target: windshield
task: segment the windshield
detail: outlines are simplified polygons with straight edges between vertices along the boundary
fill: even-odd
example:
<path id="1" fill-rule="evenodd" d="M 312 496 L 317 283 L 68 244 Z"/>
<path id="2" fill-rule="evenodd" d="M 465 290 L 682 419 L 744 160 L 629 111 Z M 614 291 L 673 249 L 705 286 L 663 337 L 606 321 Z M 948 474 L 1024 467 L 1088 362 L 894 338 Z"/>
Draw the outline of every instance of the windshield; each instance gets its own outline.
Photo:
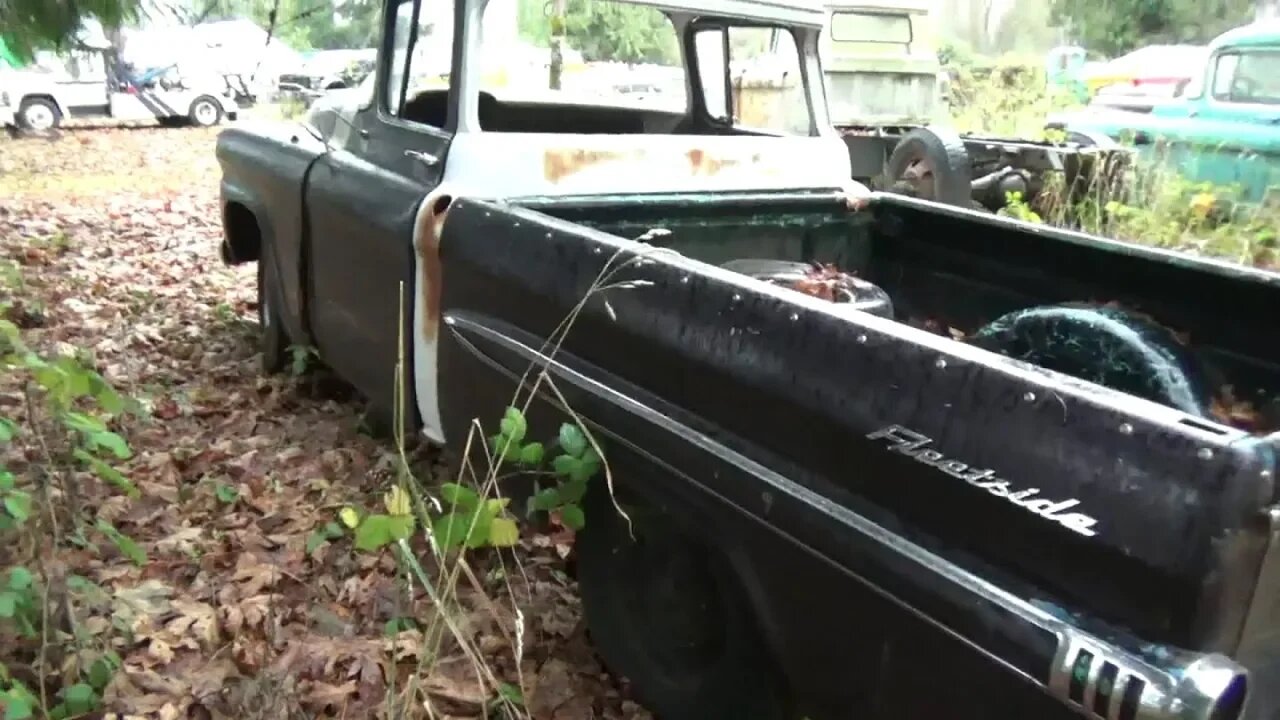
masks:
<path id="1" fill-rule="evenodd" d="M 910 16 L 904 13 L 836 11 L 832 14 L 830 30 L 831 39 L 837 43 L 850 42 L 860 42 L 910 44 L 913 40 L 913 28 Z"/>

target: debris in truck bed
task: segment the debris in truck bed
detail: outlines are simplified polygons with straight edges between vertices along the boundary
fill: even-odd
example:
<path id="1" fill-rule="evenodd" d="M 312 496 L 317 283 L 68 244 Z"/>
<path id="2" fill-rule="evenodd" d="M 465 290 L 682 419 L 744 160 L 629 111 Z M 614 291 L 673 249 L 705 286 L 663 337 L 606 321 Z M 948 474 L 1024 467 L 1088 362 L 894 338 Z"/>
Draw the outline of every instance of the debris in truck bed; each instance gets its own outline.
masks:
<path id="1" fill-rule="evenodd" d="M 812 262 L 807 263 L 762 259 L 740 259 L 726 263 L 721 267 L 779 286 L 834 303 L 848 306 L 887 318 L 893 319 L 892 301 L 882 288 L 832 264 Z"/>

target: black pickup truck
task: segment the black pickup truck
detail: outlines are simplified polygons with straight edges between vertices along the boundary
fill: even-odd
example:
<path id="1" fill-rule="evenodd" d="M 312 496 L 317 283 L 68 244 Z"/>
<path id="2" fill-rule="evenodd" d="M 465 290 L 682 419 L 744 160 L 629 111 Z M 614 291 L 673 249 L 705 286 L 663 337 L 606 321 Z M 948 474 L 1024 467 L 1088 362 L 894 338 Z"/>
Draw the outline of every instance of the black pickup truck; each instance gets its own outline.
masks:
<path id="1" fill-rule="evenodd" d="M 458 446 L 472 422 L 498 419 L 529 367 L 544 367 L 556 386 L 529 411 L 530 427 L 555 427 L 570 406 L 602 442 L 626 522 L 604 482 L 591 481 L 574 563 L 592 638 L 604 660 L 660 718 L 682 720 L 1062 718 L 1235 720 L 1280 718 L 1280 507 L 1275 486 L 1280 348 L 1272 314 L 1280 302 L 1280 276 L 847 185 L 848 157 L 826 119 L 815 44 L 824 18 L 817 6 L 745 0 L 688 0 L 660 6 L 684 49 L 689 103 L 684 113 L 561 102 L 517 103 L 479 91 L 472 59 L 483 0 L 458 4 L 448 90 L 411 85 L 418 43 L 444 42 L 418 18 L 422 0 L 389 0 L 373 92 L 316 104 L 304 124 L 230 127 L 219 136 L 226 262 L 258 262 L 264 365 L 279 369 L 288 343 L 314 345 L 327 363 L 384 410 L 393 403 L 400 335 L 413 426 L 433 441 Z M 795 133 L 742 129 L 716 112 L 735 32 L 781 27 L 794 39 L 804 80 Z M 545 342 L 577 307 L 576 322 L 553 354 Z"/>

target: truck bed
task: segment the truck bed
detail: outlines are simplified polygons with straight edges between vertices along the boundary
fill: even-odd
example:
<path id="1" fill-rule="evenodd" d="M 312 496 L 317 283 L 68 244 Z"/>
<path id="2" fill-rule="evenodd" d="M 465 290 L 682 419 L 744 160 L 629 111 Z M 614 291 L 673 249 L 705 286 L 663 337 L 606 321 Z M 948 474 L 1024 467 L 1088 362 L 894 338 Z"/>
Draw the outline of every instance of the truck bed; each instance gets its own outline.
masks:
<path id="1" fill-rule="evenodd" d="M 863 211 L 850 213 L 833 193 L 788 196 L 665 196 L 527 199 L 510 204 L 469 201 L 454 206 L 441 251 L 451 279 L 479 273 L 506 293 L 465 299 L 445 283 L 445 314 L 452 302 L 520 316 L 519 326 L 548 334 L 575 300 L 549 278 L 572 261 L 581 295 L 606 261 L 601 246 L 629 254 L 648 245 L 669 250 L 618 275 L 649 286 L 608 292 L 608 307 L 591 303 L 564 344 L 564 352 L 715 427 L 731 444 L 817 493 L 972 571 L 1043 605 L 1123 627 L 1151 641 L 1204 650 L 1233 647 L 1260 560 L 1259 540 L 1245 531 L 1274 498 L 1270 404 L 1280 383 L 1278 340 L 1268 329 L 1270 309 L 1280 305 L 1280 278 L 1258 271 L 930 206 L 898 196 L 877 195 Z M 1057 304 L 1107 305 L 1133 320 L 1119 329 L 1155 340 L 1154 364 L 1107 375 L 1132 384 L 1128 393 L 1007 356 L 1027 355 L 1008 313 Z M 744 259 L 830 263 L 884 289 L 892 303 L 888 316 L 858 312 L 722 268 Z M 597 244 L 591 261 L 580 260 L 569 247 Z M 1143 384 L 1143 372 L 1182 382 Z M 1185 347 L 1159 347 L 1162 330 Z M 1183 400 L 1181 408 L 1156 400 L 1161 392 Z M 1072 332 L 1099 320 L 1085 312 Z M 1102 365 L 1133 360 L 1101 357 Z"/>

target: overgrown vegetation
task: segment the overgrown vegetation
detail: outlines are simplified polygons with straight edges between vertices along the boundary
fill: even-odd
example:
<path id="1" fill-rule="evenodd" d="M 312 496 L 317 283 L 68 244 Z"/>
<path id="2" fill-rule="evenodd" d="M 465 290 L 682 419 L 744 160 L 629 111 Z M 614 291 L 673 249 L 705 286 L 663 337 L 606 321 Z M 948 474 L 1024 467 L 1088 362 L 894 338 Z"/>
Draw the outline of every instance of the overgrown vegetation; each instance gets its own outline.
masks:
<path id="1" fill-rule="evenodd" d="M 1280 198 L 1275 195 L 1261 203 L 1241 203 L 1242 188 L 1190 181 L 1180 175 L 1161 156 L 1134 156 L 1138 159 L 1121 167 L 1104 169 L 1102 180 L 1068 202 L 1062 176 L 1050 176 L 1048 187 L 1030 205 L 1018 196 L 1002 213 L 1019 219 L 1071 228 L 1106 237 L 1269 268 L 1277 267 L 1277 245 L 1280 232 Z M 1042 65 L 1031 58 L 1009 55 L 987 61 L 949 48 L 944 58 L 953 78 L 949 102 L 954 123 L 961 132 L 1033 139 L 1062 139 L 1045 132 L 1045 119 L 1050 113 L 1079 108 L 1079 102 L 1067 92 L 1049 88 Z"/>
<path id="2" fill-rule="evenodd" d="M 17 668 L 0 661 L 0 695 L 6 720 L 23 720 L 37 716 L 54 720 L 80 716 L 99 708 L 101 694 L 122 662 L 111 638 L 85 631 L 81 605 L 100 588 L 86 578 L 66 572 L 60 555 L 77 550 L 97 555 L 120 555 L 139 566 L 148 560 L 140 546 L 108 519 L 95 515 L 91 501 L 103 495 L 88 486 L 97 483 L 133 499 L 139 496 L 138 488 L 114 465 L 133 454 L 119 430 L 128 423 L 127 401 L 103 379 L 83 352 L 71 347 L 56 354 L 45 354 L 26 345 L 20 325 L 39 324 L 20 302 L 9 299 L 0 302 L 0 370 L 21 393 L 21 405 L 0 410 L 0 442 L 7 446 L 0 462 L 0 638 L 11 656 L 30 660 Z M 24 289 L 20 268 L 12 267 L 5 275 L 5 295 Z M 55 677 L 46 672 L 49 667 L 62 668 Z"/>
<path id="3" fill-rule="evenodd" d="M 558 389 L 534 367 L 501 417 L 480 417 L 471 436 L 474 464 L 450 473 L 421 448 L 375 441 L 360 432 L 358 409 L 307 347 L 292 347 L 289 372 L 266 380 L 258 374 L 252 275 L 217 262 L 216 173 L 210 134 L 85 131 L 85 142 L 13 141 L 0 164 L 13 184 L 0 213 L 4 313 L 34 357 L 66 372 L 77 398 L 66 415 L 24 364 L 0 369 L 0 416 L 8 417 L 0 504 L 27 519 L 0 531 L 0 612 L 0 659 L 9 669 L 0 682 L 0 716 L 47 718 L 81 713 L 147 717 L 238 717 L 253 720 L 335 717 L 646 718 L 603 671 L 587 646 L 577 599 L 561 562 L 574 544 L 574 528 L 590 527 L 579 502 L 588 489 L 609 479 L 603 451 L 572 411 L 558 419 L 530 411 L 532 390 L 555 399 Z M 57 464 L 45 463 L 27 419 L 25 385 Z M 538 483 L 527 503 L 504 500 L 507 482 Z M 133 173 L 134 183 L 100 194 L 101 173 Z M 587 293 L 594 299 L 629 286 L 605 275 Z M 47 536 L 49 507 L 57 508 L 60 543 Z M 21 181 L 37 168 L 55 170 L 39 185 Z"/>
<path id="4" fill-rule="evenodd" d="M 1053 0 L 1051 7 L 1053 22 L 1069 29 L 1079 45 L 1111 55 L 1119 55 L 1145 44 L 1170 43 L 1204 43 L 1220 33 L 1253 20 L 1257 4 L 1256 0 Z"/>

